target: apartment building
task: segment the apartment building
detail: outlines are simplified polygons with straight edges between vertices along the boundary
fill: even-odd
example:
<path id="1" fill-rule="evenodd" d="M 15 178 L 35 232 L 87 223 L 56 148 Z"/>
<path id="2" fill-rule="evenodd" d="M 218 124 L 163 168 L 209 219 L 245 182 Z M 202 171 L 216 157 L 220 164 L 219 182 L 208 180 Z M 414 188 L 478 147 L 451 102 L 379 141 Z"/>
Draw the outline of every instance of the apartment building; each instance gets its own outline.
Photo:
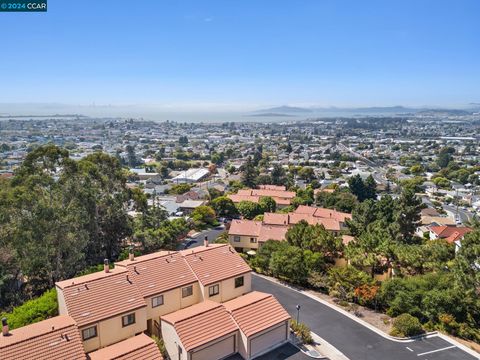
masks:
<path id="1" fill-rule="evenodd" d="M 133 281 L 133 277 L 127 269 L 118 266 L 110 270 L 107 262 L 103 271 L 62 281 L 56 283 L 57 297 L 59 305 L 59 314 L 72 316 L 79 328 L 85 351 L 89 352 L 115 343 L 141 333 L 147 330 L 147 305 L 137 286 Z"/>
<path id="2" fill-rule="evenodd" d="M 296 195 L 296 193 L 291 191 L 286 191 L 285 186 L 265 185 L 260 185 L 258 189 L 242 189 L 237 192 L 237 194 L 232 194 L 227 196 L 235 203 L 238 203 L 242 201 L 249 201 L 257 203 L 263 197 L 272 197 L 276 203 L 278 208 L 283 208 L 291 205 L 291 201 Z"/>
<path id="3" fill-rule="evenodd" d="M 248 360 L 263 354 L 288 341 L 290 316 L 272 295 L 259 292 L 251 292 L 224 303 L 219 303 L 209 300 L 165 316 L 162 319 L 162 331 L 166 340 L 167 351 L 172 359 L 187 360 L 202 360 L 223 359 L 238 352 L 244 359 Z"/>
<path id="4" fill-rule="evenodd" d="M 269 240 L 276 240 L 281 241 L 285 240 L 286 233 L 290 227 L 302 221 L 306 221 L 309 225 L 322 225 L 328 231 L 332 232 L 335 236 L 339 236 L 342 230 L 346 230 L 347 226 L 346 221 L 351 218 L 351 214 L 340 212 L 335 210 L 308 206 L 299 206 L 295 211 L 286 214 L 272 213 L 265 213 L 262 221 L 246 220 L 233 220 L 229 230 L 229 243 L 238 251 L 245 251 L 256 250 L 265 242 Z"/>
<path id="5" fill-rule="evenodd" d="M 92 360 L 109 359 L 162 359 L 158 347 L 149 335 L 155 335 L 163 339 L 171 358 L 189 360 L 214 360 L 238 353 L 246 359 L 280 345 L 288 340 L 289 315 L 271 295 L 251 292 L 251 269 L 229 244 L 209 244 L 207 240 L 203 246 L 178 252 L 164 251 L 137 257 L 131 251 L 128 259 L 117 263 L 112 269 L 105 260 L 104 270 L 56 283 L 60 316 L 9 332 L 5 319 L 4 334 L 0 339 L 1 359 L 88 359 Z M 251 331 L 249 323 L 255 324 L 255 329 Z M 244 314 L 241 309 L 248 309 Z"/>

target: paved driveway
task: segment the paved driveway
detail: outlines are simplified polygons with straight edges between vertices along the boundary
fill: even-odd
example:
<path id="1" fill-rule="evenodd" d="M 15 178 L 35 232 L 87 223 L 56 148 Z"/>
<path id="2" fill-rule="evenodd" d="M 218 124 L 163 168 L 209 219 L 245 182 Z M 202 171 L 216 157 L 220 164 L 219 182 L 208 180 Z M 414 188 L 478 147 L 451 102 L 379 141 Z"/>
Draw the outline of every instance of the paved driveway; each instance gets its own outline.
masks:
<path id="1" fill-rule="evenodd" d="M 295 319 L 296 315 L 295 305 L 301 304 L 300 321 L 306 323 L 314 332 L 334 346 L 351 360 L 469 360 L 480 359 L 465 352 L 439 337 L 425 338 L 411 342 L 396 342 L 383 337 L 353 320 L 327 306 L 312 299 L 294 290 L 269 281 L 255 275 L 252 279 L 252 290 L 262 291 L 274 294 L 278 300 Z"/>
<path id="2" fill-rule="evenodd" d="M 259 357 L 255 358 L 255 360 L 311 360 L 312 358 L 304 354 L 297 348 L 291 344 L 288 343 L 266 354 Z M 238 354 L 233 355 L 224 360 L 244 360 L 243 357 Z"/>

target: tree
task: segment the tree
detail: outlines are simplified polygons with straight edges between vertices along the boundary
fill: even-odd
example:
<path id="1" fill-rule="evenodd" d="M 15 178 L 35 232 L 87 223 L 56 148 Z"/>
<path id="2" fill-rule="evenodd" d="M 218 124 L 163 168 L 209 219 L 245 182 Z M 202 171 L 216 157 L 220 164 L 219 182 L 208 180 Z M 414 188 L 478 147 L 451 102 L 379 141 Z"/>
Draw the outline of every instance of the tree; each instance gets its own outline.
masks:
<path id="1" fill-rule="evenodd" d="M 367 197 L 365 186 L 364 182 L 359 174 L 356 175 L 351 177 L 350 177 L 348 181 L 349 188 L 351 192 L 355 195 L 360 202 L 364 201 Z"/>
<path id="2" fill-rule="evenodd" d="M 135 153 L 135 149 L 134 146 L 130 145 L 128 145 L 126 146 L 127 156 L 127 162 L 129 167 L 133 168 L 138 165 L 138 160 Z"/>
<path id="3" fill-rule="evenodd" d="M 299 170 L 298 175 L 299 177 L 309 182 L 315 179 L 315 174 L 313 168 L 309 167 L 303 167 Z"/>
<path id="4" fill-rule="evenodd" d="M 255 187 L 255 182 L 257 175 L 258 177 L 258 172 L 251 158 L 252 157 L 248 157 L 246 162 L 243 166 L 242 177 L 242 181 L 243 185 L 244 185 L 251 188 Z"/>
<path id="5" fill-rule="evenodd" d="M 377 195 L 376 187 L 377 187 L 376 181 L 374 179 L 372 175 L 369 175 L 366 180 L 364 184 L 365 190 L 364 189 L 365 195 L 365 199 L 376 199 Z"/>
<path id="6" fill-rule="evenodd" d="M 329 192 L 323 191 L 319 192 L 316 198 L 316 204 L 321 207 L 338 210 L 344 212 L 351 213 L 358 203 L 357 197 L 351 193 L 347 190 L 338 190 L 338 189 L 333 192 Z"/>
<path id="7" fill-rule="evenodd" d="M 277 205 L 275 201 L 272 197 L 266 196 L 265 197 L 261 197 L 258 204 L 260 205 L 263 210 L 263 212 L 275 212 L 276 208 L 276 204 Z"/>
<path id="8" fill-rule="evenodd" d="M 269 269 L 273 275 L 293 282 L 301 284 L 305 283 L 308 276 L 308 270 L 305 263 L 304 254 L 302 250 L 295 246 L 284 246 L 272 253 L 269 265 Z"/>
<path id="9" fill-rule="evenodd" d="M 275 185 L 284 185 L 286 180 L 286 175 L 285 171 L 282 166 L 278 164 L 274 164 L 271 173 L 272 184 Z"/>
<path id="10" fill-rule="evenodd" d="M 389 247 L 392 242 L 388 231 L 381 222 L 375 222 L 368 225 L 367 230 L 354 240 L 349 243 L 346 249 L 346 256 L 350 261 L 351 264 L 362 269 L 370 269 L 370 277 L 374 278 L 374 275 L 380 271 L 383 272 L 386 266 L 385 262 L 389 257 L 390 251 Z"/>
<path id="11" fill-rule="evenodd" d="M 456 153 L 455 152 L 455 149 L 451 147 L 445 147 L 440 150 L 440 151 L 437 158 L 437 163 L 440 168 L 446 168 L 453 159 L 452 154 Z"/>
<path id="12" fill-rule="evenodd" d="M 217 215 L 218 216 L 231 217 L 237 215 L 238 213 L 237 209 L 233 201 L 226 196 L 221 196 L 216 198 L 211 202 L 212 209 L 213 208 L 214 209 Z"/>
<path id="13" fill-rule="evenodd" d="M 263 209 L 260 204 L 249 201 L 241 201 L 240 203 L 236 204 L 236 207 L 241 216 L 245 218 L 250 220 L 254 218 L 258 215 L 263 214 Z"/>
<path id="14" fill-rule="evenodd" d="M 409 189 L 402 190 L 402 192 L 397 203 L 397 209 L 395 217 L 397 234 L 397 241 L 408 244 L 416 243 L 419 241 L 415 236 L 415 232 L 420 223 L 421 217 L 421 210 L 424 206 L 420 198 L 416 196 L 413 190 Z"/>
<path id="15" fill-rule="evenodd" d="M 270 270 L 269 266 L 271 257 L 273 253 L 279 250 L 280 248 L 288 246 L 288 243 L 282 241 L 272 240 L 268 240 L 259 248 L 256 255 L 251 262 L 252 266 L 260 270 L 265 273 L 270 274 Z"/>
<path id="16" fill-rule="evenodd" d="M 188 145 L 189 141 L 188 142 L 188 137 L 186 136 L 180 136 L 179 139 L 179 143 L 181 146 L 185 146 Z"/>
<path id="17" fill-rule="evenodd" d="M 454 272 L 457 284 L 466 291 L 472 292 L 474 293 L 480 289 L 480 228 L 477 227 L 471 232 L 465 235 L 465 237 L 461 240 L 460 247 L 455 257 Z"/>
<path id="18" fill-rule="evenodd" d="M 303 220 L 288 229 L 286 235 L 286 239 L 289 244 L 296 246 L 304 250 L 310 250 L 310 251 L 323 254 L 328 261 L 333 262 L 334 258 L 338 256 L 343 249 L 341 240 L 325 229 L 323 225 L 310 225 L 305 221 Z"/>
<path id="19" fill-rule="evenodd" d="M 217 223 L 215 210 L 212 207 L 203 205 L 198 207 L 192 212 L 191 217 L 193 221 L 196 228 L 199 229 L 203 229 L 209 226 L 213 226 Z"/>

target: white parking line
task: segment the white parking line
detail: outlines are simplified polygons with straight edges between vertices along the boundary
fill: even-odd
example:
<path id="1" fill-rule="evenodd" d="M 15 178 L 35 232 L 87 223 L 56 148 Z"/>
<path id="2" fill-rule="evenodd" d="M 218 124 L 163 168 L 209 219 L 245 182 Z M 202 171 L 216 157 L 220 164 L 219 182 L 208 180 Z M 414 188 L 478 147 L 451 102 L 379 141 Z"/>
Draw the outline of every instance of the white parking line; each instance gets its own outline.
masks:
<path id="1" fill-rule="evenodd" d="M 447 347 L 434 350 L 422 353 L 417 354 L 417 356 L 421 356 L 433 353 L 442 351 L 454 348 L 457 346 L 454 345 L 452 346 Z"/>
<path id="2" fill-rule="evenodd" d="M 412 352 L 415 351 L 413 350 L 409 347 L 407 347 L 405 348 Z"/>

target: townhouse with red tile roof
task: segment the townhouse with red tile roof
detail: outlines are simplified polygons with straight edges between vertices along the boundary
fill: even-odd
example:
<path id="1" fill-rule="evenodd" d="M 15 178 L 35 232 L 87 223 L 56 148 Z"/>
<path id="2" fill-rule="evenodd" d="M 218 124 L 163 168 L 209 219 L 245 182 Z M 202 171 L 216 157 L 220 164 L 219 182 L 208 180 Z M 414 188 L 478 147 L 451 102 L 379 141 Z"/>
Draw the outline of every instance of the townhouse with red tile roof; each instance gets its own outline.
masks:
<path id="1" fill-rule="evenodd" d="M 265 213 L 262 221 L 241 219 L 243 220 L 233 220 L 229 230 L 229 243 L 238 251 L 245 251 L 256 250 L 265 242 L 269 240 L 276 240 L 280 241 L 285 240 L 286 233 L 290 227 L 302 221 L 306 221 L 309 225 L 322 225 L 326 230 L 331 232 L 336 236 L 340 235 L 341 231 L 347 229 L 346 221 L 351 218 L 351 214 L 340 212 L 335 210 L 308 206 L 300 206 L 293 212 L 284 214 L 278 213 Z"/>
<path id="2" fill-rule="evenodd" d="M 246 359 L 266 352 L 288 341 L 290 316 L 271 294 L 251 292 L 251 269 L 237 252 L 228 244 L 209 244 L 207 240 L 203 246 L 178 252 L 162 251 L 137 257 L 131 251 L 128 259 L 116 263 L 112 269 L 106 260 L 102 271 L 58 282 L 56 286 L 60 315 L 33 325 L 9 331 L 6 318 L 3 334 L 0 338 L 0 349 L 3 359 L 124 359 L 163 359 L 158 347 L 149 335 L 155 335 L 162 338 L 170 357 L 188 360 L 215 360 L 238 353 Z M 272 311 L 263 311 L 267 305 Z"/>

